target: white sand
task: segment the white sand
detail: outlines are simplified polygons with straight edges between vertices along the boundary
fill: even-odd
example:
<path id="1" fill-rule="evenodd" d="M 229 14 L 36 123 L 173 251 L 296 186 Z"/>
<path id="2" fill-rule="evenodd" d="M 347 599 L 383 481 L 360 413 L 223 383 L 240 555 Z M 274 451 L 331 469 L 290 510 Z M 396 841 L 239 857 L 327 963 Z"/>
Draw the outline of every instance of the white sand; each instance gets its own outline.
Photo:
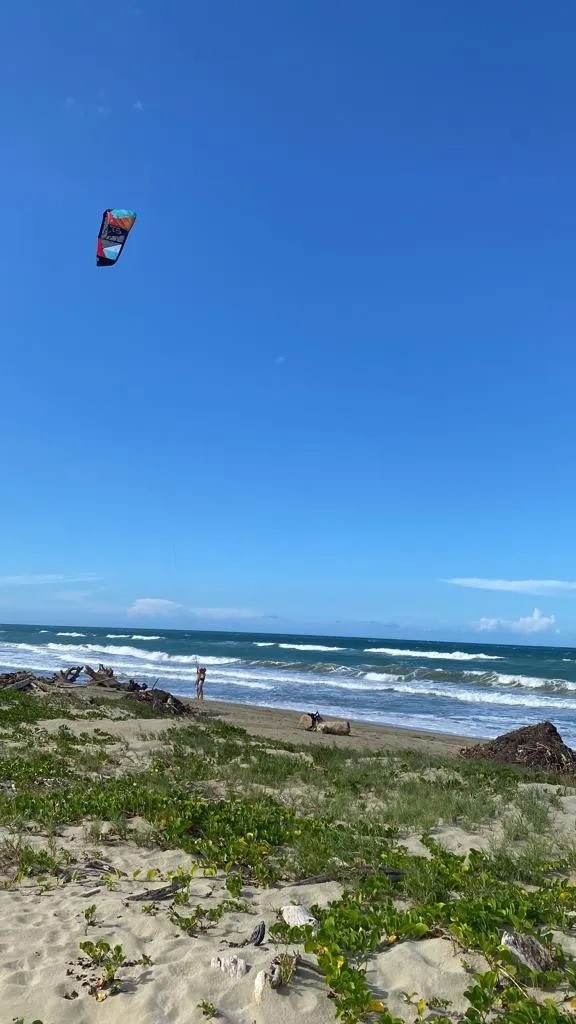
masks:
<path id="1" fill-rule="evenodd" d="M 279 950 L 267 940 L 260 948 L 229 949 L 223 940 L 239 941 L 249 936 L 258 921 L 273 925 L 278 908 L 291 902 L 326 905 L 342 895 L 337 883 L 244 891 L 241 898 L 249 904 L 249 912 L 229 912 L 205 933 L 191 938 L 167 919 L 168 902 L 160 903 L 154 917 L 142 912 L 143 903 L 127 902 L 126 896 L 165 885 L 170 872 L 191 867 L 191 860 L 184 852 L 142 848 L 133 843 L 90 839 L 86 828 L 64 828 L 55 844 L 74 856 L 78 877 L 66 883 L 28 881 L 0 890 L 0 1024 L 10 1024 L 14 1018 L 54 1024 L 198 1024 L 205 1019 L 197 1005 L 203 1000 L 213 1003 L 227 1024 L 296 1024 L 309 1019 L 316 1024 L 333 1024 L 336 1011 L 312 958 L 307 955 L 288 988 L 275 992 L 268 989 L 260 1006 L 254 1004 L 253 989 L 256 973 L 267 966 Z M 465 1011 L 467 1004 L 463 994 L 472 980 L 462 961 L 481 970 L 482 959 L 459 955 L 450 940 L 440 938 L 399 944 L 369 960 L 367 981 L 395 1015 L 413 1022 L 416 1011 L 404 1001 L 403 992 L 450 1000 L 450 1011 Z M 82 984 L 82 975 L 96 977 L 99 971 L 81 971 L 79 944 L 87 938 L 94 942 L 100 937 L 122 946 L 128 959 L 150 956 L 153 964 L 120 969 L 121 991 L 99 1003 Z M 176 724 L 166 721 L 50 721 L 42 724 L 50 733 L 63 724 L 76 733 L 100 728 L 117 736 L 125 766 L 142 765 L 161 748 L 161 740 L 152 735 Z M 455 826 L 441 826 L 432 833 L 447 849 L 460 853 L 487 847 L 492 833 L 489 829 L 472 835 Z M 222 879 L 195 877 L 190 886 L 190 908 L 198 904 L 208 909 L 229 898 Z M 115 888 L 108 888 L 101 875 L 82 872 L 82 866 L 94 853 L 95 844 L 101 856 L 121 872 Z M 251 971 L 236 982 L 209 966 L 213 957 L 238 955 L 247 960 Z M 557 822 L 562 831 L 573 833 L 576 823 L 576 796 L 563 796 Z M 362 747 L 381 746 L 384 734 L 366 729 L 362 737 Z M 416 836 L 404 841 L 415 856 L 429 856 Z M 83 912 L 91 904 L 97 905 L 96 925 L 87 928 Z M 24 836 L 31 845 L 46 847 L 46 836 Z M 268 719 L 260 726 L 266 734 L 283 729 Z M 560 938 L 573 954 L 575 939 Z M 158 871 L 156 880 L 144 880 L 150 868 Z M 182 915 L 192 912 L 183 906 L 177 908 Z M 64 998 L 76 990 L 78 999 Z M 311 742 L 323 742 L 325 738 L 307 738 Z M 8 833 L 0 828 L 0 841 Z"/>
<path id="2" fill-rule="evenodd" d="M 121 1020 L 125 1024 L 187 1024 L 204 1019 L 197 1003 L 203 1000 L 213 1003 L 230 1024 L 261 1024 L 281 1018 L 284 1024 L 296 1024 L 304 1017 L 312 1017 L 320 1024 L 334 1020 L 333 1008 L 318 974 L 302 966 L 288 988 L 279 993 L 268 989 L 260 1007 L 254 1004 L 253 989 L 256 972 L 268 966 L 278 950 L 267 941 L 259 948 L 228 949 L 221 940 L 239 941 L 248 937 L 260 919 L 270 925 L 276 922 L 276 909 L 293 901 L 325 904 L 340 897 L 342 891 L 336 883 L 269 890 L 248 890 L 241 895 L 250 904 L 250 913 L 231 912 L 205 933 L 191 938 L 167 919 L 169 901 L 159 904 L 155 917 L 142 912 L 142 903 L 125 901 L 127 896 L 166 884 L 161 880 L 147 882 L 131 877 L 136 869 L 158 868 L 163 879 L 178 867 L 189 868 L 192 860 L 178 851 L 145 851 L 132 844 L 100 844 L 102 854 L 114 867 L 126 874 L 112 891 L 95 878 L 81 879 L 43 891 L 41 885 L 27 881 L 13 890 L 0 892 L 0 987 L 3 1024 L 22 1016 L 26 1022 L 39 1018 L 46 1024 L 112 1024 Z M 128 959 L 139 959 L 143 953 L 152 958 L 152 965 L 120 969 L 122 991 L 97 1003 L 77 975 L 98 975 L 100 971 L 81 971 L 77 960 L 84 955 L 78 945 L 87 938 L 94 942 L 101 936 L 112 945 L 121 944 Z M 222 880 L 196 876 L 190 887 L 190 906 L 201 905 L 209 909 L 229 897 Z M 209 967 L 213 957 L 241 955 L 252 969 L 238 982 Z M 89 856 L 84 829 L 66 829 L 58 843 L 81 859 Z M 83 911 L 89 904 L 97 904 L 96 925 L 87 928 Z M 64 998 L 75 990 L 80 994 L 75 1000 Z M 30 838 L 33 846 L 43 845 L 37 837 Z M 189 913 L 185 905 L 179 907 L 181 915 Z"/>

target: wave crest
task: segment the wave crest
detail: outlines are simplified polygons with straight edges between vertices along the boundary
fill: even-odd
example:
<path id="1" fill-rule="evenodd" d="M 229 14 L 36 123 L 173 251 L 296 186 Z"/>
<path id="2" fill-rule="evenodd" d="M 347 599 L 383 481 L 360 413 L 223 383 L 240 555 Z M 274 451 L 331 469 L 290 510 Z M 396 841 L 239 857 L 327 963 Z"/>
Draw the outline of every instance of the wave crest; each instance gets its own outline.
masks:
<path id="1" fill-rule="evenodd" d="M 417 651 L 406 649 L 384 648 L 367 648 L 362 651 L 366 654 L 385 654 L 392 657 L 437 660 L 474 661 L 488 661 L 505 660 L 500 656 L 490 655 L 482 653 L 474 654 L 459 651 L 453 652 Z"/>

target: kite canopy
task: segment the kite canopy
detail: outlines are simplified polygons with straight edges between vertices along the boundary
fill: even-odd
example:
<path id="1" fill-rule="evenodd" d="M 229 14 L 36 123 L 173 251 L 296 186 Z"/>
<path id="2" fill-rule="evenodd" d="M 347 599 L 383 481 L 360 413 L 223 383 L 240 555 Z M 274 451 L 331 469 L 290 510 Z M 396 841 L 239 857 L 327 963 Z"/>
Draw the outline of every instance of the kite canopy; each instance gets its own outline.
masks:
<path id="1" fill-rule="evenodd" d="M 124 247 L 129 233 L 133 226 L 136 219 L 136 213 L 132 211 L 123 209 L 108 209 L 104 211 L 97 242 L 97 266 L 111 266 L 116 263 Z"/>

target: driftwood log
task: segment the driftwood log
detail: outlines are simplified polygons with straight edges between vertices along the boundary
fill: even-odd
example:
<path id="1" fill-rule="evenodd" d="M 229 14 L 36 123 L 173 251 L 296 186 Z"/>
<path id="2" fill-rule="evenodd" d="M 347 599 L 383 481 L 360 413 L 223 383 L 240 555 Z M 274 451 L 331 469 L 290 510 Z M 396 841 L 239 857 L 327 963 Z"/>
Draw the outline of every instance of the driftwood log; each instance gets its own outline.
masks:
<path id="1" fill-rule="evenodd" d="M 113 669 L 100 664 L 97 670 L 88 665 L 85 666 L 85 672 L 93 685 L 129 692 L 143 691 L 147 689 L 147 684 L 138 684 L 132 679 L 127 682 L 122 682 L 115 677 Z"/>
<path id="2" fill-rule="evenodd" d="M 317 726 L 316 731 L 324 734 L 333 735 L 350 735 L 350 723 L 347 721 L 329 721 L 327 722 L 322 722 Z"/>
<path id="3" fill-rule="evenodd" d="M 350 723 L 347 721 L 324 721 L 319 712 L 315 712 L 301 715 L 298 724 L 298 728 L 307 731 L 313 731 L 330 735 L 350 735 Z"/>
<path id="4" fill-rule="evenodd" d="M 24 670 L 10 673 L 0 674 L 0 690 L 42 693 L 49 693 L 59 689 L 72 686 L 82 670 L 74 668 L 65 672 L 60 672 L 50 677 L 39 676 L 32 672 Z"/>
<path id="5" fill-rule="evenodd" d="M 324 721 L 318 712 L 314 713 L 303 714 L 300 718 L 298 724 L 298 728 L 307 731 L 316 731 L 319 724 Z"/>

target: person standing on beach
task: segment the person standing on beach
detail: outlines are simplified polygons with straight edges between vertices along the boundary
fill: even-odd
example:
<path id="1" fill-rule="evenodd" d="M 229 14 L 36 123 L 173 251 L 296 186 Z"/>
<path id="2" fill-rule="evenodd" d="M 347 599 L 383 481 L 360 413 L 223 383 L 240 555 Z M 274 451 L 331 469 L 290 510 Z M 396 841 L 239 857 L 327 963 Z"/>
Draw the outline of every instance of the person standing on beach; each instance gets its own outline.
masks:
<path id="1" fill-rule="evenodd" d="M 204 685 L 206 674 L 206 668 L 202 666 L 197 666 L 196 692 L 196 696 L 199 701 L 203 701 L 204 697 Z"/>

